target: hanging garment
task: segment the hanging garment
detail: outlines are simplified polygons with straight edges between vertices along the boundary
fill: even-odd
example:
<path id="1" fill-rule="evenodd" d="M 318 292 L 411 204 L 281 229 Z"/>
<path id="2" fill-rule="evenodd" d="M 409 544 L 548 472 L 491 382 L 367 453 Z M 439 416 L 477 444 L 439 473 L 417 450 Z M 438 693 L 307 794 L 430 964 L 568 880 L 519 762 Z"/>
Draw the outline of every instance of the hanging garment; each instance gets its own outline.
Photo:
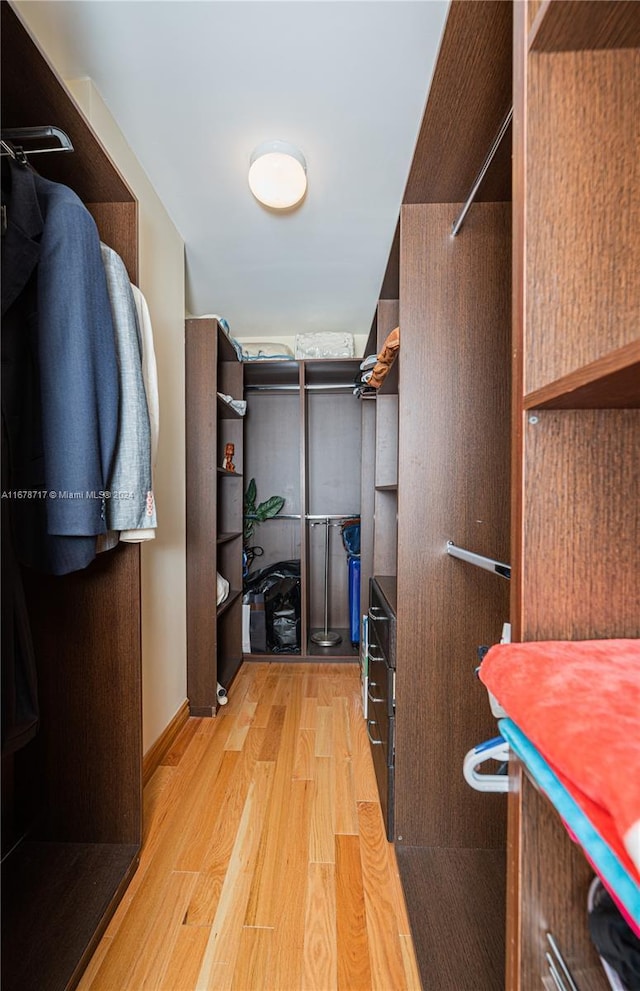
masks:
<path id="1" fill-rule="evenodd" d="M 159 424 L 160 420 L 158 378 L 152 325 L 149 310 L 145 297 L 139 288 L 132 283 L 131 287 L 135 302 L 141 339 L 142 355 L 142 372 L 149 414 L 151 433 L 151 458 L 152 468 L 156 466 L 159 433 Z"/>
<path id="2" fill-rule="evenodd" d="M 152 490 L 154 494 L 154 506 L 157 515 L 153 477 L 156 463 L 159 438 L 159 424 L 160 420 L 157 369 L 151 319 L 145 297 L 137 286 L 131 284 L 137 314 L 142 350 L 142 372 L 149 416 L 151 436 L 151 460 Z M 156 529 L 148 527 L 143 529 L 122 530 L 118 538 L 124 542 L 140 542 L 155 539 Z"/>
<path id="3" fill-rule="evenodd" d="M 30 741 L 36 733 L 39 722 L 36 663 L 20 566 L 15 552 L 9 499 L 3 498 L 1 502 L 2 532 L 1 563 L 1 618 L 2 680 L 2 755 L 14 752 Z M 2 423 L 2 486 L 4 492 L 8 473 L 8 446 L 3 418 Z"/>
<path id="4" fill-rule="evenodd" d="M 2 168 L 6 189 L 7 229 L 3 238 L 2 331 L 2 408 L 9 448 L 10 503 L 16 554 L 19 562 L 48 573 L 63 574 L 87 567 L 96 555 L 96 536 L 106 531 L 105 496 L 117 439 L 119 390 L 113 327 L 96 223 L 75 193 L 66 187 L 42 178 L 26 167 L 12 161 Z"/>
<path id="5" fill-rule="evenodd" d="M 2 189 L 6 220 L 2 243 L 2 753 L 16 751 L 34 737 L 38 726 L 37 673 L 20 565 L 58 576 L 87 567 L 95 556 L 96 536 L 105 532 L 104 493 L 115 446 L 118 417 L 118 385 L 113 330 L 97 229 L 89 212 L 69 188 L 38 177 L 28 167 L 4 159 L 2 167 Z"/>
<path id="6" fill-rule="evenodd" d="M 387 337 L 379 354 L 378 359 L 373 369 L 369 382 L 372 387 L 379 388 L 386 377 L 398 354 L 400 345 L 399 327 L 396 327 Z"/>
<path id="7" fill-rule="evenodd" d="M 149 416 L 142 374 L 141 341 L 134 298 L 125 265 L 119 255 L 105 244 L 100 244 L 113 320 L 120 390 L 119 427 L 115 455 L 108 485 L 109 497 L 106 503 L 106 518 L 110 530 L 153 530 L 156 525 L 155 503 L 152 489 L 151 470 L 151 437 Z"/>

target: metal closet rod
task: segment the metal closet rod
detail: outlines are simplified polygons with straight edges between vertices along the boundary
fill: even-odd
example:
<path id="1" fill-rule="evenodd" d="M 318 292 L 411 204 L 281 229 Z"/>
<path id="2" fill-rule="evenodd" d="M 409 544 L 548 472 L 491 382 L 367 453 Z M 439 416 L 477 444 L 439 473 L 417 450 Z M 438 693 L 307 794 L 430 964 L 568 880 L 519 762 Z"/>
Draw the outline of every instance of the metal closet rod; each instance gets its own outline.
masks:
<path id="1" fill-rule="evenodd" d="M 279 391 L 292 391 L 299 392 L 301 387 L 296 384 L 276 384 L 270 385 L 248 384 L 245 387 L 245 391 L 266 391 L 270 392 Z M 355 387 L 353 383 L 336 383 L 332 384 L 305 384 L 304 389 L 310 391 L 335 391 L 336 389 L 345 390 L 351 390 Z"/>
<path id="2" fill-rule="evenodd" d="M 50 125 L 45 126 L 1 129 L 2 156 L 8 155 L 18 160 L 23 160 L 25 156 L 54 152 L 73 152 L 74 148 L 69 136 L 60 128 Z M 34 140 L 42 140 L 46 138 L 56 138 L 60 144 L 42 148 L 26 149 L 20 144 L 13 143 Z"/>
<path id="3" fill-rule="evenodd" d="M 459 559 L 496 574 L 508 580 L 511 576 L 511 566 L 495 560 L 475 553 L 456 546 L 453 541 L 448 541 L 446 548 L 448 554 Z"/>
<path id="4" fill-rule="evenodd" d="M 513 114 L 513 108 L 510 108 L 502 124 L 490 150 L 477 176 L 472 188 L 459 216 L 452 226 L 451 236 L 454 237 L 458 234 L 463 224 L 467 214 L 471 206 L 474 201 L 480 186 L 496 154 L 504 136 L 512 120 Z"/>
<path id="5" fill-rule="evenodd" d="M 268 522 L 271 520 L 275 521 L 284 519 L 291 520 L 298 520 L 302 519 L 322 521 L 354 519 L 357 518 L 357 514 L 312 514 L 288 514 L 278 513 L 277 515 L 260 522 Z M 256 519 L 255 515 L 246 515 L 245 519 Z"/>

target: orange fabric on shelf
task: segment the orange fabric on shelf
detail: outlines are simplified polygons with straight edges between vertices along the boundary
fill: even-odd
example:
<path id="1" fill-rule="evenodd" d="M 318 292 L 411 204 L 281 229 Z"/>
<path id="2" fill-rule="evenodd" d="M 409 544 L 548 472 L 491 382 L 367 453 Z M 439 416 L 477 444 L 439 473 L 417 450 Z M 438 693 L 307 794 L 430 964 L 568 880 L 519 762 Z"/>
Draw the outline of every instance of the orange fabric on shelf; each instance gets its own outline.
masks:
<path id="1" fill-rule="evenodd" d="M 640 639 L 613 639 L 586 641 L 547 641 L 496 645 L 489 650 L 480 666 L 480 678 L 516 724 L 554 768 L 592 801 L 607 811 L 631 859 L 640 869 Z"/>
<path id="2" fill-rule="evenodd" d="M 378 356 L 378 360 L 374 366 L 372 372 L 368 385 L 374 388 L 379 388 L 386 377 L 391 367 L 397 356 L 400 344 L 399 327 L 397 327 L 388 335 Z"/>

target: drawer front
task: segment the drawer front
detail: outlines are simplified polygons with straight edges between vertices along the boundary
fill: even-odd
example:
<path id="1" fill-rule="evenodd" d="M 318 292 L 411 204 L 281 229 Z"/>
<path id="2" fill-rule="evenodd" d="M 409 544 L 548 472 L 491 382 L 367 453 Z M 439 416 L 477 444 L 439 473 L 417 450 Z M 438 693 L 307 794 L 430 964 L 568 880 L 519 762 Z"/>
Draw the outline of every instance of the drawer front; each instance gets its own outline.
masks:
<path id="1" fill-rule="evenodd" d="M 379 647 L 369 644 L 368 690 L 368 704 L 379 706 L 381 710 L 387 717 L 394 715 L 395 701 L 394 695 L 395 673 L 387 664 L 384 658 L 379 653 Z"/>
<path id="2" fill-rule="evenodd" d="M 389 765 L 387 758 L 387 748 L 380 735 L 380 728 L 375 711 L 370 713 L 367 722 L 367 730 L 369 737 L 380 802 L 388 840 L 393 841 L 394 821 L 394 767 Z M 393 739 L 394 719 L 385 720 L 387 739 Z"/>
<path id="3" fill-rule="evenodd" d="M 395 617 L 386 600 L 382 594 L 375 580 L 371 578 L 370 585 L 370 603 L 368 615 L 369 619 L 369 643 L 377 646 L 378 653 L 385 657 L 391 667 L 395 667 Z"/>

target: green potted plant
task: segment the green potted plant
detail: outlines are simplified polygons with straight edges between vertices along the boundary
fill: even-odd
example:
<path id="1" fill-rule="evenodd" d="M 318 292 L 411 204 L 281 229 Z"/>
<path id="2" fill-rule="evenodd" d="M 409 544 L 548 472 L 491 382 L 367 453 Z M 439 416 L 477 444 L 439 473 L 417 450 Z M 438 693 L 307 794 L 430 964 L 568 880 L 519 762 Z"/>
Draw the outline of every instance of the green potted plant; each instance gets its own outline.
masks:
<path id="1" fill-rule="evenodd" d="M 275 517 L 283 508 L 285 501 L 285 497 L 274 495 L 256 506 L 257 490 L 255 479 L 251 478 L 246 490 L 244 498 L 244 528 L 243 532 L 244 554 L 244 576 L 246 576 L 255 556 L 261 556 L 262 548 L 250 546 L 256 527 L 266 520 Z"/>

